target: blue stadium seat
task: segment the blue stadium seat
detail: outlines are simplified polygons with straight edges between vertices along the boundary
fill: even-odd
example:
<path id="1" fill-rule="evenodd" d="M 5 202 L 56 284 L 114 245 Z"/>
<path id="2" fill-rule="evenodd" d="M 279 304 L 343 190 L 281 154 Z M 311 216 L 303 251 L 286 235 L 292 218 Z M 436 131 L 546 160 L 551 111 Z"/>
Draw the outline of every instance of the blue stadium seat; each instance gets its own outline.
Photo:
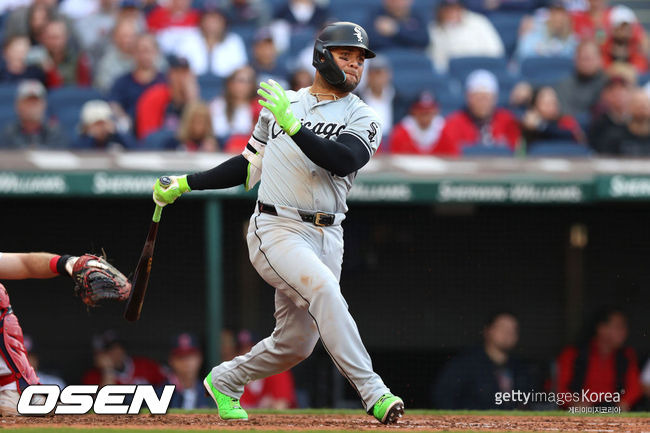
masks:
<path id="1" fill-rule="evenodd" d="M 148 135 L 141 141 L 141 145 L 139 148 L 142 150 L 173 150 L 168 147 L 168 144 L 175 134 L 175 131 L 165 130 L 167 129 L 163 129 L 154 132 Z"/>
<path id="2" fill-rule="evenodd" d="M 336 20 L 345 21 L 349 21 L 364 25 L 366 20 L 366 17 L 380 7 L 381 3 L 376 0 L 357 0 L 353 1 L 347 0 L 330 0 L 329 5 L 329 15 Z"/>
<path id="3" fill-rule="evenodd" d="M 573 61 L 571 58 L 557 57 L 530 57 L 524 59 L 521 63 L 520 72 L 521 76 L 535 86 L 552 85 L 557 83 L 571 74 L 574 68 Z"/>
<path id="4" fill-rule="evenodd" d="M 59 109 L 67 107 L 80 107 L 87 101 L 95 99 L 105 99 L 103 95 L 97 89 L 90 87 L 69 86 L 51 90 L 48 96 L 48 105 L 49 111 L 55 114 L 57 113 Z"/>
<path id="5" fill-rule="evenodd" d="M 638 83 L 640 86 L 644 86 L 648 83 L 650 83 L 650 73 L 645 73 L 638 76 Z"/>
<path id="6" fill-rule="evenodd" d="M 488 17 L 496 29 L 503 42 L 507 58 L 511 58 L 511 57 L 515 50 L 518 38 L 519 27 L 523 14 L 519 12 L 496 12 L 490 14 Z"/>
<path id="7" fill-rule="evenodd" d="M 513 152 L 510 148 L 501 146 L 485 146 L 481 144 L 477 144 L 473 146 L 467 146 L 463 147 L 461 151 L 463 156 L 474 157 L 508 157 L 513 156 Z"/>
<path id="8" fill-rule="evenodd" d="M 593 155 L 593 151 L 584 145 L 569 141 L 542 141 L 531 144 L 527 151 L 527 156 L 537 156 L 542 157 L 546 156 L 553 157 L 588 157 Z"/>
<path id="9" fill-rule="evenodd" d="M 72 139 L 77 136 L 79 132 L 78 128 L 80 117 L 81 107 L 70 106 L 57 109 L 53 112 L 53 116 L 58 122 L 60 127 L 67 136 Z"/>
<path id="10" fill-rule="evenodd" d="M 223 93 L 223 89 L 224 81 L 222 78 L 212 74 L 205 74 L 197 77 L 201 98 L 204 101 L 208 102 L 215 98 Z"/>
<path id="11" fill-rule="evenodd" d="M 16 115 L 13 102 L 8 104 L 0 104 L 0 132 L 10 123 L 16 120 Z"/>
<path id="12" fill-rule="evenodd" d="M 408 69 L 420 73 L 424 73 L 433 74 L 435 71 L 432 63 L 428 56 L 423 51 L 407 49 L 386 49 L 379 52 L 386 57 L 392 66 L 394 73 L 400 70 Z"/>
<path id="13" fill-rule="evenodd" d="M 0 100 L 5 103 L 10 102 L 13 104 L 15 97 L 17 88 L 17 84 L 13 83 L 5 83 L 0 85 Z"/>
<path id="14" fill-rule="evenodd" d="M 479 69 L 485 69 L 494 73 L 497 77 L 508 76 L 507 61 L 505 58 L 484 57 L 461 57 L 459 58 L 454 58 L 449 60 L 449 75 L 464 83 L 467 76 L 473 71 Z"/>
<path id="15" fill-rule="evenodd" d="M 291 34 L 289 52 L 294 53 L 298 53 L 302 51 L 305 47 L 309 46 L 313 46 L 316 34 L 317 34 L 317 29 L 311 27 L 307 27 L 302 29 L 294 31 Z"/>

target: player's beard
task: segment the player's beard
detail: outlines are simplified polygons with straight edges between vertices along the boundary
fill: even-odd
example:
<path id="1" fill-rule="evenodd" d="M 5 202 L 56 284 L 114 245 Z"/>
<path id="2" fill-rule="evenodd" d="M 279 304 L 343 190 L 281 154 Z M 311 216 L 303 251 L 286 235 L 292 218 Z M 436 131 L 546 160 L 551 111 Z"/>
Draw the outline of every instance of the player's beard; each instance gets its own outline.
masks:
<path id="1" fill-rule="evenodd" d="M 354 83 L 346 73 L 346 79 L 340 84 L 334 86 L 337 90 L 348 93 L 353 91 L 358 85 L 359 81 L 355 82 Z"/>

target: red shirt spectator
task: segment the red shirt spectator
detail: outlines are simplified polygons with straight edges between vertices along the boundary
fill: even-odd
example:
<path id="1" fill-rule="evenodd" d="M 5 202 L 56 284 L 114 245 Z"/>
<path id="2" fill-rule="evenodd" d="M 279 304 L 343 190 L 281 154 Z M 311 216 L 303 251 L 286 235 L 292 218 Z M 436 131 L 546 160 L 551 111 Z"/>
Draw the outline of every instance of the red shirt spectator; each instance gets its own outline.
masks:
<path id="1" fill-rule="evenodd" d="M 280 409 L 293 408 L 297 407 L 293 377 L 290 371 L 287 371 L 262 379 L 251 382 L 245 386 L 244 393 L 240 399 L 240 403 L 243 408 L 267 408 Z"/>
<path id="2" fill-rule="evenodd" d="M 434 150 L 435 154 L 455 156 L 461 155 L 464 147 L 480 145 L 490 147 L 500 146 L 509 148 L 513 150 L 517 147 L 521 135 L 517 120 L 509 111 L 496 107 L 499 85 L 494 74 L 486 70 L 476 70 L 469 74 L 466 80 L 466 108 L 450 115 L 447 119 L 438 144 Z"/>
<path id="3" fill-rule="evenodd" d="M 124 344 L 114 331 L 109 330 L 93 338 L 94 360 L 94 367 L 85 373 L 82 380 L 83 384 L 96 384 L 101 386 L 109 384 L 143 384 L 160 385 L 164 383 L 166 379 L 162 369 L 155 361 L 141 357 L 130 357 L 127 353 Z"/>
<path id="4" fill-rule="evenodd" d="M 625 6 L 617 6 L 611 9 L 609 20 L 610 28 L 607 35 L 607 38 L 601 46 L 604 66 L 608 67 L 614 62 L 619 62 L 628 63 L 634 66 L 638 72 L 643 73 L 647 71 L 648 67 L 648 62 L 644 51 L 644 36 L 635 36 L 635 25 L 638 25 L 638 21 L 633 11 L 629 8 Z"/>
<path id="5" fill-rule="evenodd" d="M 412 154 L 429 154 L 433 153 L 438 143 L 440 135 L 445 123 L 444 118 L 438 114 L 438 107 L 433 98 L 427 91 L 419 96 L 419 99 L 410 107 L 410 114 L 403 119 L 400 123 L 396 125 L 390 137 L 389 148 L 391 153 Z"/>
<path id="6" fill-rule="evenodd" d="M 191 73 L 187 59 L 170 56 L 169 62 L 170 66 L 167 77 L 168 83 L 160 83 L 150 87 L 142 93 L 136 105 L 136 135 L 140 140 L 151 133 L 164 127 L 174 131 L 179 125 L 183 109 L 187 103 L 198 100 L 198 84 L 195 76 Z"/>
<path id="7" fill-rule="evenodd" d="M 161 367 L 154 361 L 147 358 L 134 357 L 125 359 L 124 371 L 115 372 L 115 384 L 146 384 L 159 385 L 165 382 L 166 378 L 162 371 Z M 102 371 L 98 368 L 93 368 L 85 373 L 82 380 L 82 384 L 102 384 Z"/>
<path id="8" fill-rule="evenodd" d="M 490 119 L 481 126 L 465 109 L 452 114 L 447 119 L 438 144 L 434 152 L 436 154 L 457 156 L 462 154 L 462 148 L 479 144 L 486 145 L 484 138 L 487 134 L 496 146 L 507 146 L 514 151 L 519 143 L 520 133 L 517 118 L 507 110 L 499 108 L 494 111 Z M 485 136 L 481 131 L 486 131 Z"/>
<path id="9" fill-rule="evenodd" d="M 627 347 L 620 351 L 603 356 L 599 352 L 596 345 L 593 341 L 589 346 L 589 350 L 586 354 L 586 370 L 583 383 L 578 389 L 584 389 L 594 393 L 616 392 L 620 391 L 618 381 L 625 391 L 621 396 L 621 403 L 631 407 L 642 397 L 642 391 L 640 379 L 640 373 L 636 354 L 633 348 Z M 566 347 L 558 358 L 558 392 L 577 392 L 572 386 L 577 362 L 581 362 L 578 358 L 582 358 L 582 351 L 575 347 Z M 620 379 L 617 374 L 617 360 L 621 360 L 628 366 Z"/>
<path id="10" fill-rule="evenodd" d="M 642 395 L 639 367 L 635 351 L 630 347 L 624 347 L 624 343 L 627 338 L 627 322 L 623 313 L 617 310 L 608 310 L 600 315 L 595 325 L 594 336 L 588 345 L 582 348 L 568 347 L 559 355 L 557 362 L 557 393 L 577 392 L 582 394 L 582 390 L 588 390 L 592 393 L 621 393 L 619 406 L 624 410 L 628 410 L 638 402 Z M 593 405 L 593 401 L 574 402 L 578 405 Z"/>
<path id="11" fill-rule="evenodd" d="M 611 20 L 612 6 L 600 11 L 593 10 L 591 11 L 576 11 L 572 13 L 572 17 L 574 30 L 578 37 L 584 40 L 589 39 L 595 39 L 599 44 L 603 42 L 607 35 L 611 33 Z M 645 33 L 643 28 L 637 21 L 633 25 L 633 36 L 636 40 L 641 41 L 645 38 Z"/>
<path id="12" fill-rule="evenodd" d="M 152 11 L 147 17 L 147 23 L 148 27 L 151 31 L 156 32 L 171 27 L 198 27 L 200 19 L 200 15 L 198 11 L 190 8 L 191 0 L 171 0 L 168 7 L 159 6 Z"/>

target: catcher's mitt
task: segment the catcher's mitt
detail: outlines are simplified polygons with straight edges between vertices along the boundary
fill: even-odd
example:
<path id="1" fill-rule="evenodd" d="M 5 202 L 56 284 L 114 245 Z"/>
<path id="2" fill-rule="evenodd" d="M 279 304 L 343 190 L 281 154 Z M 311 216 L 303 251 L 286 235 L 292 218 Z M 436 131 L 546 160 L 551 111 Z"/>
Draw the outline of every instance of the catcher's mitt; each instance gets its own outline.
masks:
<path id="1" fill-rule="evenodd" d="M 83 302 L 89 306 L 94 306 L 103 301 L 108 300 L 124 301 L 129 297 L 131 290 L 131 284 L 125 276 L 117 269 L 105 260 L 104 258 L 89 254 L 85 254 L 77 259 L 72 272 L 72 277 L 75 283 L 74 291 L 76 295 L 80 296 Z"/>

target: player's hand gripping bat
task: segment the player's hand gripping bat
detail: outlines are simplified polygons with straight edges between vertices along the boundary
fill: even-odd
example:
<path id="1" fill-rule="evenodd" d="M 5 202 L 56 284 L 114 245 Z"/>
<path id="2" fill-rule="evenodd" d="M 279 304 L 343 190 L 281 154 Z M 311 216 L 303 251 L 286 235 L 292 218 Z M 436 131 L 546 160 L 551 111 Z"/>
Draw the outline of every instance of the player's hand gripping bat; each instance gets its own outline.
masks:
<path id="1" fill-rule="evenodd" d="M 140 317 L 144 299 L 150 275 L 156 238 L 159 224 L 162 212 L 162 207 L 156 204 L 148 234 L 133 277 L 132 282 L 132 290 L 124 314 L 124 318 L 131 322 L 137 321 Z M 166 176 L 159 177 L 159 183 L 166 188 L 171 184 L 171 179 Z"/>

